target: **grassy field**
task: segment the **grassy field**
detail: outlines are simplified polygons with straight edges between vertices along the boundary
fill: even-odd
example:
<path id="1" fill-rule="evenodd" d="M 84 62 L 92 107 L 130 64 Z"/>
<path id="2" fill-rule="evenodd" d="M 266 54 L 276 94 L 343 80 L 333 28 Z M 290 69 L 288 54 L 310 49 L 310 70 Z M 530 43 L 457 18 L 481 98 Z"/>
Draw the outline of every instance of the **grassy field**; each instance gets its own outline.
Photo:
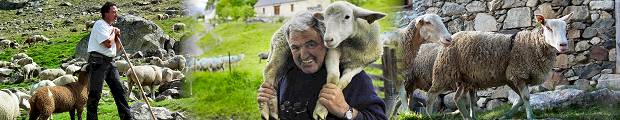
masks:
<path id="1" fill-rule="evenodd" d="M 616 106 L 600 105 L 590 107 L 574 106 L 570 106 L 566 108 L 553 109 L 547 110 L 535 110 L 534 115 L 536 119 L 564 119 L 575 120 L 592 119 L 609 120 L 616 119 L 620 119 L 620 107 Z M 403 115 L 399 116 L 398 120 L 415 120 L 438 119 L 462 119 L 460 115 L 447 115 L 435 114 L 428 116 L 418 113 L 406 113 Z M 505 112 L 509 110 L 511 106 L 510 104 L 505 104 L 492 110 L 478 110 L 477 115 L 478 119 L 486 120 L 497 119 L 501 118 Z M 515 114 L 512 119 L 526 119 L 525 111 L 520 111 Z"/>

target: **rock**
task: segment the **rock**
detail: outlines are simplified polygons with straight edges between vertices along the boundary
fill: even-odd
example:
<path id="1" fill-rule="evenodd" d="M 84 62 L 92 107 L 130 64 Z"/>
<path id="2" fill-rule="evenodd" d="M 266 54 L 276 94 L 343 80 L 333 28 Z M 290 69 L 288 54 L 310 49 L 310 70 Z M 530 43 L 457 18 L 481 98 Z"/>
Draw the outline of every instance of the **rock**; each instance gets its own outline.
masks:
<path id="1" fill-rule="evenodd" d="M 477 31 L 488 31 L 486 32 L 496 31 L 498 30 L 496 26 L 497 26 L 497 21 L 496 23 L 495 17 L 492 16 L 486 13 L 477 13 L 474 22 L 474 29 Z"/>
<path id="2" fill-rule="evenodd" d="M 505 0 L 493 0 L 487 4 L 489 4 L 489 9 L 492 11 L 500 10 L 502 8 L 503 2 Z"/>
<path id="3" fill-rule="evenodd" d="M 608 58 L 608 50 L 600 46 L 595 46 L 590 49 L 591 53 L 590 51 L 590 58 L 594 59 L 598 61 L 600 61 L 607 60 Z"/>
<path id="4" fill-rule="evenodd" d="M 582 36 L 584 38 L 590 38 L 594 37 L 597 33 L 597 28 L 589 27 L 588 27 L 583 31 Z"/>
<path id="5" fill-rule="evenodd" d="M 446 2 L 441 9 L 443 11 L 442 13 L 443 15 L 447 15 L 451 16 L 452 15 L 460 15 L 467 11 L 466 10 L 463 6 L 456 3 Z"/>
<path id="6" fill-rule="evenodd" d="M 582 22 L 573 22 L 570 24 L 570 28 L 573 29 L 577 29 L 582 30 L 586 28 L 586 25 Z"/>
<path id="7" fill-rule="evenodd" d="M 571 89 L 563 89 L 561 90 L 549 91 L 540 93 L 530 94 L 530 106 L 534 109 L 538 110 L 542 110 L 561 107 L 566 106 L 575 98 L 583 96 L 585 92 L 583 90 Z"/>
<path id="8" fill-rule="evenodd" d="M 579 38 L 581 34 L 581 30 L 577 30 L 574 29 L 570 30 L 569 29 L 567 36 L 569 39 Z"/>
<path id="9" fill-rule="evenodd" d="M 22 8 L 26 6 L 29 0 L 3 0 L 1 1 L 0 2 L 0 10 L 13 10 Z"/>
<path id="10" fill-rule="evenodd" d="M 174 99 L 170 96 L 160 95 L 154 99 L 156 100 L 154 101 L 160 102 L 161 101 Z"/>
<path id="11" fill-rule="evenodd" d="M 536 85 L 534 86 L 529 87 L 529 90 L 530 94 L 533 93 L 537 93 L 547 91 L 549 90 L 541 85 Z"/>
<path id="12" fill-rule="evenodd" d="M 614 8 L 614 2 L 612 1 L 591 1 L 589 4 L 590 10 L 613 10 Z"/>
<path id="13" fill-rule="evenodd" d="M 184 84 L 183 80 L 175 80 L 171 82 L 160 86 L 158 89 L 158 93 L 156 94 L 165 94 L 163 93 L 171 89 L 173 89 L 176 91 L 169 91 L 171 94 L 173 98 L 177 98 L 185 96 L 187 96 L 185 92 L 183 91 L 184 89 Z"/>
<path id="14" fill-rule="evenodd" d="M 612 91 L 613 90 L 603 88 L 595 91 L 590 92 L 586 94 L 581 98 L 576 99 L 574 100 L 575 102 L 573 103 L 579 106 L 584 106 L 586 107 L 594 105 L 599 105 L 612 106 L 616 105 L 620 103 L 620 96 L 616 95 L 616 92 Z"/>
<path id="15" fill-rule="evenodd" d="M 489 99 L 487 98 L 479 98 L 476 103 L 479 108 L 485 108 L 486 106 L 486 104 Z"/>
<path id="16" fill-rule="evenodd" d="M 71 6 L 73 5 L 69 2 L 63 2 L 59 5 L 62 6 Z"/>
<path id="17" fill-rule="evenodd" d="M 614 16 L 609 13 L 605 11 L 599 11 L 600 17 L 600 19 L 616 19 L 613 17 Z"/>
<path id="18" fill-rule="evenodd" d="M 591 89 L 592 89 L 592 85 L 591 87 L 590 84 L 588 80 L 584 79 L 578 79 L 580 80 L 576 80 L 574 83 L 574 85 L 577 89 L 587 91 Z"/>
<path id="19" fill-rule="evenodd" d="M 612 74 L 613 72 L 613 70 L 611 69 L 603 69 L 602 71 L 601 69 L 601 74 Z"/>
<path id="20" fill-rule="evenodd" d="M 550 71 L 550 73 L 548 73 L 550 77 L 546 80 L 545 80 L 541 86 L 547 89 L 552 90 L 557 86 L 560 85 L 567 85 L 569 84 L 568 80 L 561 75 L 561 72 Z"/>
<path id="21" fill-rule="evenodd" d="M 588 63 L 583 69 L 578 72 L 579 78 L 582 79 L 588 79 L 599 73 L 601 73 L 599 72 L 603 69 L 600 65 L 593 63 Z"/>
<path id="22" fill-rule="evenodd" d="M 411 97 L 409 101 L 409 108 L 417 108 L 425 106 L 426 104 L 427 99 L 428 99 L 426 95 L 427 93 L 423 91 L 419 90 L 415 90 L 412 94 Z M 437 107 L 439 107 L 438 105 Z"/>
<path id="23" fill-rule="evenodd" d="M 614 19 L 610 18 L 602 18 L 601 16 L 601 18 L 594 22 L 591 27 L 593 28 L 597 28 L 595 30 L 596 33 L 598 33 L 598 37 L 600 37 L 604 39 L 609 38 L 615 38 L 614 33 L 615 32 L 614 23 L 615 22 Z"/>
<path id="24" fill-rule="evenodd" d="M 601 43 L 602 39 L 601 41 L 601 38 L 597 37 L 593 37 L 590 41 L 590 42 L 592 45 L 596 45 L 600 43 Z"/>
<path id="25" fill-rule="evenodd" d="M 431 7 L 425 10 L 426 15 L 427 14 L 441 14 L 439 13 L 440 9 L 441 8 L 436 7 Z"/>
<path id="26" fill-rule="evenodd" d="M 574 5 L 580 5 L 585 1 L 583 0 L 573 0 L 570 2 Z"/>
<path id="27" fill-rule="evenodd" d="M 569 6 L 565 8 L 562 14 L 563 17 L 563 15 L 567 15 L 572 12 L 573 12 L 573 14 L 571 18 L 568 20 L 575 21 L 584 21 L 590 16 L 588 10 L 586 6 Z"/>
<path id="28" fill-rule="evenodd" d="M 149 120 L 151 119 L 151 115 L 149 112 L 147 105 L 143 102 L 137 102 L 131 105 L 130 106 L 130 111 L 134 119 L 143 120 Z M 174 119 L 171 112 L 167 109 L 163 107 L 152 107 L 153 112 L 158 120 L 170 120 Z"/>
<path id="29" fill-rule="evenodd" d="M 531 7 L 536 7 L 538 3 L 538 0 L 527 0 L 526 5 L 526 6 Z"/>
<path id="30" fill-rule="evenodd" d="M 616 90 L 620 90 L 620 74 L 601 74 L 601 76 L 596 80 L 597 82 L 596 88 L 599 89 L 608 88 L 606 89 Z"/>
<path id="31" fill-rule="evenodd" d="M 538 10 L 537 10 L 533 13 L 537 14 L 541 14 L 546 18 L 556 18 L 555 11 L 554 9 L 553 11 L 552 5 L 549 3 L 545 3 L 543 4 L 542 4 L 538 6 Z"/>
<path id="32" fill-rule="evenodd" d="M 1 68 L 0 69 L 0 76 L 8 77 L 12 75 L 14 72 L 14 70 L 13 69 Z"/>
<path id="33" fill-rule="evenodd" d="M 589 49 L 591 46 L 588 41 L 581 41 L 577 43 L 575 47 L 575 51 L 578 52 L 584 51 Z"/>
<path id="34" fill-rule="evenodd" d="M 470 3 L 465 6 L 466 10 L 469 12 L 482 12 L 486 11 L 486 4 L 482 3 L 484 2 L 476 1 L 474 1 Z"/>
<path id="35" fill-rule="evenodd" d="M 493 99 L 489 101 L 488 101 L 486 105 L 486 109 L 489 110 L 491 110 L 500 106 L 504 103 L 498 99 Z"/>
<path id="36" fill-rule="evenodd" d="M 521 7 L 525 6 L 525 4 L 527 0 L 504 0 L 504 2 L 502 6 L 502 8 L 512 8 Z"/>
<path id="37" fill-rule="evenodd" d="M 174 120 L 187 120 L 188 118 L 180 112 L 174 112 L 176 113 L 172 113 L 172 115 L 174 118 Z"/>
<path id="38" fill-rule="evenodd" d="M 448 31 L 452 33 L 455 33 L 463 30 L 464 25 L 463 21 L 459 18 L 458 18 L 456 19 L 455 19 L 449 22 L 448 23 L 447 28 L 448 26 Z"/>
<path id="39" fill-rule="evenodd" d="M 128 54 L 134 53 L 138 51 L 148 52 L 155 52 L 163 49 L 162 43 L 163 43 L 165 39 L 163 39 L 164 35 L 163 30 L 153 22 L 145 19 L 141 17 L 130 15 L 120 16 L 114 26 L 117 26 L 122 32 L 121 41 L 125 47 Z M 87 46 L 88 36 L 80 40 L 75 50 L 75 56 L 81 58 L 87 58 L 88 54 L 86 52 Z"/>
<path id="40" fill-rule="evenodd" d="M 575 76 L 567 78 L 568 81 L 574 81 L 579 79 L 579 76 Z"/>
<path id="41" fill-rule="evenodd" d="M 477 94 L 476 95 L 480 97 L 490 97 L 493 93 L 493 91 L 491 90 L 480 90 L 476 92 Z"/>
<path id="42" fill-rule="evenodd" d="M 557 90 L 572 89 L 576 89 L 575 86 L 571 85 L 561 85 L 557 86 L 553 89 Z"/>
<path id="43" fill-rule="evenodd" d="M 617 52 L 615 48 L 613 49 L 611 49 L 608 54 L 610 55 L 608 55 L 609 57 L 609 61 L 616 61 L 616 53 L 617 55 L 616 51 Z"/>
<path id="44" fill-rule="evenodd" d="M 457 109 L 454 98 L 455 98 L 455 93 L 457 92 L 453 92 L 449 94 L 448 94 L 443 97 L 443 103 L 447 109 L 451 109 L 453 110 Z"/>
<path id="45" fill-rule="evenodd" d="M 506 86 L 500 86 L 502 87 L 498 87 L 493 93 L 490 98 L 493 99 L 508 98 L 510 90 L 511 91 L 513 90 L 510 87 Z"/>
<path id="46" fill-rule="evenodd" d="M 146 56 L 140 51 L 138 51 L 134 53 L 129 57 L 133 59 L 134 58 L 142 58 Z"/>
<path id="47" fill-rule="evenodd" d="M 556 60 L 554 66 L 558 68 L 568 68 L 568 55 L 564 54 L 559 54 L 561 55 L 556 56 Z"/>
<path id="48" fill-rule="evenodd" d="M 571 69 L 567 70 L 564 74 L 564 76 L 565 78 L 574 76 L 575 74 L 573 69 Z"/>
<path id="49" fill-rule="evenodd" d="M 523 7 L 519 8 L 513 8 L 508 11 L 506 19 L 504 20 L 504 24 L 503 29 L 509 29 L 513 28 L 526 27 L 531 26 L 531 20 L 530 20 L 532 17 L 530 10 L 531 11 L 529 7 Z"/>
<path id="50" fill-rule="evenodd" d="M 167 96 L 172 96 L 174 98 L 178 98 L 180 97 L 180 93 L 179 92 L 177 89 L 167 89 L 167 90 L 161 93 L 160 95 Z"/>
<path id="51" fill-rule="evenodd" d="M 569 2 L 569 0 L 552 0 L 551 4 L 553 4 L 551 5 L 555 7 L 560 6 L 568 6 Z"/>

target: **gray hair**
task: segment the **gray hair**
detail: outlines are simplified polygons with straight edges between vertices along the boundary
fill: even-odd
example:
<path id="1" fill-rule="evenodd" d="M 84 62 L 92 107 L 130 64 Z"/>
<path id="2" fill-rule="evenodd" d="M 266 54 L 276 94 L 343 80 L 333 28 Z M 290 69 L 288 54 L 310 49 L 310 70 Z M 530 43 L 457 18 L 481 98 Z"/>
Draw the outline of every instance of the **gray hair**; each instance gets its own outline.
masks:
<path id="1" fill-rule="evenodd" d="M 318 34 L 319 34 L 321 39 L 323 38 L 323 34 L 325 33 L 325 28 L 323 23 L 313 17 L 314 12 L 306 10 L 305 10 L 297 12 L 291 19 L 290 19 L 285 23 L 286 27 L 285 33 L 286 39 L 290 38 L 290 33 L 294 31 L 304 31 L 309 29 L 310 28 L 314 28 Z"/>

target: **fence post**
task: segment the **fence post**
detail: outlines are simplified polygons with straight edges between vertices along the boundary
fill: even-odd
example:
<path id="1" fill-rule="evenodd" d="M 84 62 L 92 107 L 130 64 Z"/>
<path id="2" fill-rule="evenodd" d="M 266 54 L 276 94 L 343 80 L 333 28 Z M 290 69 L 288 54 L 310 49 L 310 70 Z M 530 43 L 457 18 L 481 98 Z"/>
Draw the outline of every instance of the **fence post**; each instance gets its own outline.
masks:
<path id="1" fill-rule="evenodd" d="M 390 118 L 390 117 L 395 114 L 393 113 L 396 108 L 397 98 L 395 83 L 396 78 L 397 80 L 397 75 L 395 70 L 395 59 L 394 54 L 395 50 L 388 47 L 384 47 L 384 53 L 382 57 L 383 73 L 383 77 L 385 78 L 384 83 L 384 91 L 387 117 Z"/>

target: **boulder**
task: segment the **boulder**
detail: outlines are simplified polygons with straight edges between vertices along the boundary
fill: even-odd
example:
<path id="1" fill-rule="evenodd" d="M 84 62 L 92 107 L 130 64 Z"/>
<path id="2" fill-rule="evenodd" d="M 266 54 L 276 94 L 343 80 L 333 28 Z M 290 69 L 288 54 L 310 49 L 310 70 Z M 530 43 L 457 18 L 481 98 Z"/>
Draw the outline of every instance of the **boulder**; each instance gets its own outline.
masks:
<path id="1" fill-rule="evenodd" d="M 129 55 L 137 51 L 150 52 L 156 52 L 163 49 L 163 44 L 165 39 L 163 30 L 153 22 L 138 16 L 128 15 L 124 16 L 120 16 L 117 21 L 114 25 L 121 29 L 121 41 Z M 76 48 L 75 56 L 82 58 L 88 58 L 87 49 L 88 40 L 89 36 L 81 39 Z"/>
<path id="2" fill-rule="evenodd" d="M 446 2 L 441 9 L 443 11 L 442 14 L 445 15 L 460 15 L 466 12 L 466 11 L 465 7 L 456 3 Z"/>
<path id="3" fill-rule="evenodd" d="M 528 7 L 522 7 L 520 8 L 514 8 L 510 9 L 507 13 L 507 16 L 503 23 L 505 23 L 504 24 L 503 28 L 506 29 L 516 28 L 525 27 L 531 26 L 531 17 L 532 19 L 531 9 Z"/>
<path id="4" fill-rule="evenodd" d="M 134 119 L 141 120 L 151 120 L 151 115 L 149 112 L 147 105 L 143 102 L 137 102 L 131 105 L 130 106 L 130 111 Z M 155 115 L 156 119 L 161 120 L 173 120 L 174 118 L 169 110 L 163 107 L 152 107 L 152 110 Z"/>
<path id="5" fill-rule="evenodd" d="M 19 9 L 24 7 L 28 4 L 29 0 L 0 0 L 0 10 L 12 10 Z"/>
<path id="6" fill-rule="evenodd" d="M 620 90 L 620 74 L 601 74 L 596 81 L 597 81 L 596 89 L 601 89 L 605 88 L 613 90 Z"/>
<path id="7" fill-rule="evenodd" d="M 475 18 L 474 21 L 474 29 L 477 31 L 484 31 L 489 32 L 494 31 L 498 31 L 497 24 L 495 17 L 492 16 L 487 13 L 478 13 Z"/>

